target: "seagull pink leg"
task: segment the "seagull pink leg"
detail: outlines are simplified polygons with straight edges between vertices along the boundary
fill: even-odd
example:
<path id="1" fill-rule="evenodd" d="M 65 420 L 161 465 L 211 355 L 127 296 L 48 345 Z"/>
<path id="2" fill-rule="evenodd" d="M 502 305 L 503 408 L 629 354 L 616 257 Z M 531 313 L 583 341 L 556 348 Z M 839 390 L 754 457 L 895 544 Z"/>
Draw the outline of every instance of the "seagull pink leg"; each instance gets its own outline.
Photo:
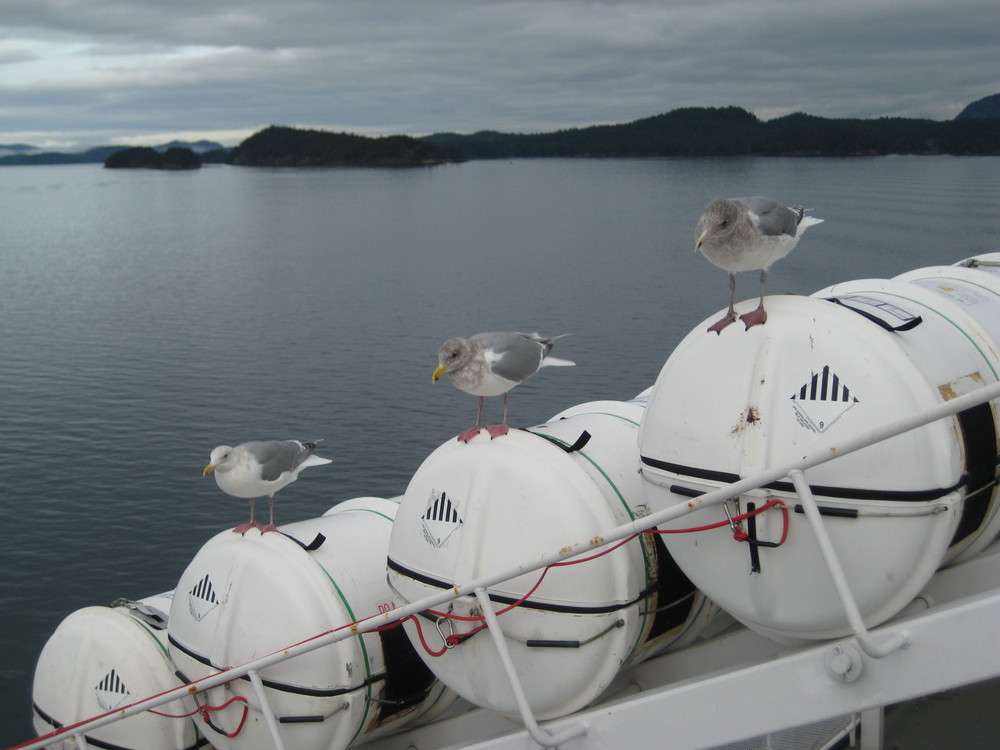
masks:
<path id="1" fill-rule="evenodd" d="M 510 431 L 507 424 L 507 418 L 509 402 L 509 392 L 504 393 L 503 408 L 503 418 L 501 424 L 497 425 L 487 426 L 486 428 L 492 438 L 493 438 L 505 435 Z"/>
<path id="2" fill-rule="evenodd" d="M 756 325 L 761 325 L 765 323 L 767 319 L 767 315 L 764 309 L 764 291 L 766 279 L 766 270 L 762 269 L 760 275 L 760 297 L 759 306 L 755 310 L 740 316 L 740 320 L 745 324 L 747 330 Z"/>
<path id="3" fill-rule="evenodd" d="M 250 519 L 249 523 L 236 526 L 233 530 L 233 532 L 243 535 L 249 530 L 258 526 L 255 520 L 254 510 L 255 502 L 255 498 L 250 498 Z"/>
<path id="4" fill-rule="evenodd" d="M 478 434 L 482 426 L 482 414 L 484 406 L 484 398 L 480 396 L 476 422 L 475 426 L 466 430 L 459 434 L 458 440 L 466 443 Z"/>
<path id="5" fill-rule="evenodd" d="M 715 332 L 720 335 L 722 330 L 735 321 L 737 317 L 734 308 L 734 302 L 736 283 L 736 278 L 734 274 L 730 273 L 729 278 L 730 293 L 728 310 L 724 317 L 717 321 L 708 328 L 708 332 Z"/>
<path id="6" fill-rule="evenodd" d="M 273 521 L 273 496 L 269 496 L 268 499 L 269 519 L 269 523 L 265 525 L 258 524 L 261 534 L 271 531 L 277 531 Z"/>

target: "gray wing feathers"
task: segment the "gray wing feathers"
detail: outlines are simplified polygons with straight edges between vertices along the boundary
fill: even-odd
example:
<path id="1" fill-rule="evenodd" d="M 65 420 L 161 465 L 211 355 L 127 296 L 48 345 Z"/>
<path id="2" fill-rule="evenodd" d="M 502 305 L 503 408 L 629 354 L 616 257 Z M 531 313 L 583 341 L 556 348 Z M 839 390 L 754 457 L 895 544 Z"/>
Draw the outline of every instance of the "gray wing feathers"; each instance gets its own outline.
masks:
<path id="1" fill-rule="evenodd" d="M 497 358 L 490 365 L 491 371 L 500 377 L 516 382 L 523 381 L 537 371 L 543 357 L 551 348 L 552 344 L 538 341 L 527 335 L 511 332 L 480 334 L 475 337 L 481 340 L 485 347 L 493 351 Z"/>
<path id="2" fill-rule="evenodd" d="M 493 357 L 488 359 L 491 372 L 499 377 L 515 382 L 520 382 L 528 378 L 546 363 L 546 359 L 556 340 L 570 334 L 548 337 L 543 337 L 537 333 L 503 332 L 479 333 L 470 338 L 481 344 L 485 350 L 492 352 Z M 566 360 L 558 360 L 552 359 L 551 364 L 565 365 L 574 364 Z"/>
<path id="3" fill-rule="evenodd" d="M 273 481 L 278 479 L 283 473 L 294 470 L 312 454 L 312 449 L 304 447 L 299 441 L 290 440 L 255 443 L 253 449 L 254 455 L 261 464 L 261 478 L 266 481 Z"/>
<path id="4" fill-rule="evenodd" d="M 797 231 L 797 227 L 802 216 L 802 210 L 794 210 L 772 199 L 759 196 L 739 199 L 758 217 L 758 228 L 764 236 L 788 235 L 794 237 Z"/>

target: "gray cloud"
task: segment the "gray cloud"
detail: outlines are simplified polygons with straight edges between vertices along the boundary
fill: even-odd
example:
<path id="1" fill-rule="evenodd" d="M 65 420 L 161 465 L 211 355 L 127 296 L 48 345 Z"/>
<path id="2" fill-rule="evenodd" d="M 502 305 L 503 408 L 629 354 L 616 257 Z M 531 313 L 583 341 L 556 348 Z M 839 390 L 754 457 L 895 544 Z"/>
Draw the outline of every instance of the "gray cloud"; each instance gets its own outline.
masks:
<path id="1" fill-rule="evenodd" d="M 807 5 L 793 0 L 662 2 L 586 2 L 558 0 L 531 2 L 234 0 L 90 0 L 84 5 L 53 0 L 5 0 L 0 23 L 0 142 L 34 136 L 59 142 L 136 139 L 161 133 L 227 131 L 236 139 L 270 123 L 374 133 L 496 129 L 532 132 L 604 122 L 623 122 L 685 106 L 743 106 L 766 118 L 799 110 L 830 117 L 906 116 L 948 120 L 971 100 L 1000 91 L 1000 47 L 994 37 L 1000 25 L 1000 5 L 992 0 L 955 0 L 945 5 L 927 0 L 841 0 Z"/>

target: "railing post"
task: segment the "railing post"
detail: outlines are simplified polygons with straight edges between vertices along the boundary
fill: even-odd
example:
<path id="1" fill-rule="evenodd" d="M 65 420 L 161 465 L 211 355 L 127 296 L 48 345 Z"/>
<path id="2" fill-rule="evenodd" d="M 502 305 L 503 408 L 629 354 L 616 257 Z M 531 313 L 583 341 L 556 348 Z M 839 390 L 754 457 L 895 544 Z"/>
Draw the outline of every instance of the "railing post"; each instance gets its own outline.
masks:
<path id="1" fill-rule="evenodd" d="M 516 671 L 500 625 L 485 588 L 476 588 L 475 593 L 504 670 L 516 701 L 523 724 L 534 741 L 544 747 L 555 747 L 568 740 L 586 733 L 588 728 L 585 722 L 580 722 L 560 734 L 552 735 L 540 728 L 531 709 Z"/>
<path id="2" fill-rule="evenodd" d="M 271 736 L 276 750 L 285 750 L 279 731 L 278 723 L 270 706 L 266 695 L 265 688 L 257 671 L 251 670 L 247 673 L 257 696 L 266 725 Z"/>
<path id="3" fill-rule="evenodd" d="M 788 474 L 799 498 L 816 539 L 817 544 L 826 564 L 856 639 L 866 654 L 874 658 L 881 658 L 909 644 L 909 634 L 903 629 L 897 630 L 881 644 L 876 643 L 870 636 L 849 586 L 847 579 L 826 529 L 810 488 L 801 469 L 793 469 Z"/>

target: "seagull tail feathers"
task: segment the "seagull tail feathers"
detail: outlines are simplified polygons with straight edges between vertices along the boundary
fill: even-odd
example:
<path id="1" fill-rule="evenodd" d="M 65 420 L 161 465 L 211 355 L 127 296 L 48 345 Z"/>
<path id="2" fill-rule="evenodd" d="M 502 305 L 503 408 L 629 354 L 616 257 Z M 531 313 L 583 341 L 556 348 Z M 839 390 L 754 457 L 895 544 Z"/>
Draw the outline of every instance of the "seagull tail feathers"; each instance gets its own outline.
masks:
<path id="1" fill-rule="evenodd" d="M 545 357 L 541 362 L 539 366 L 541 367 L 548 366 L 576 366 L 575 362 L 570 360 L 551 357 Z"/>
<path id="2" fill-rule="evenodd" d="M 299 466 L 298 469 L 303 469 L 312 466 L 317 466 L 332 463 L 333 460 L 313 455 L 311 455 L 304 460 Z"/>
<path id="3" fill-rule="evenodd" d="M 809 227 L 825 222 L 820 218 L 809 216 L 804 216 L 797 226 L 796 237 L 800 237 Z"/>

